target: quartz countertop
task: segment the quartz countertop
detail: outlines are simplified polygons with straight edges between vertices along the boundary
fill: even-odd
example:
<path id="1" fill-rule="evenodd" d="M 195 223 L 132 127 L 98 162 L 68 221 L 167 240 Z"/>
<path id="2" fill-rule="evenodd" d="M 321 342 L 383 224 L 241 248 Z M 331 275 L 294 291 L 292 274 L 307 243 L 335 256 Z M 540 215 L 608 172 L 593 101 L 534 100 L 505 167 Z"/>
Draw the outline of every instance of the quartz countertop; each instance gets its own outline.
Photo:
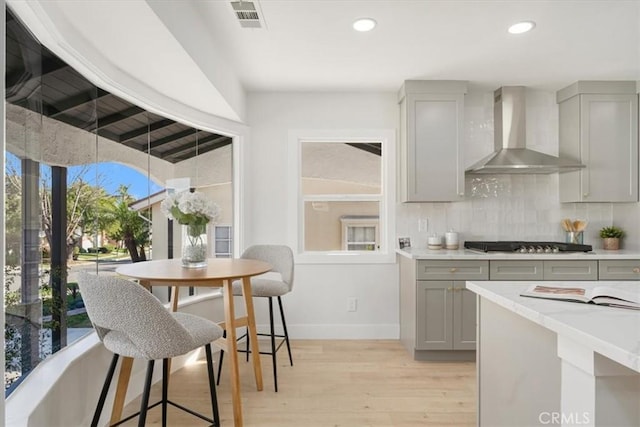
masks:
<path id="1" fill-rule="evenodd" d="M 468 250 L 463 248 L 456 250 L 431 250 L 424 248 L 406 248 L 402 249 L 396 249 L 396 253 L 407 258 L 419 260 L 419 259 L 430 260 L 507 260 L 511 259 L 532 260 L 612 260 L 640 260 L 640 251 L 620 250 L 615 251 L 607 250 L 596 250 L 589 252 L 568 252 L 544 254 L 528 254 L 500 252 L 481 252 Z"/>
<path id="2" fill-rule="evenodd" d="M 478 281 L 467 281 L 466 287 L 480 296 L 512 312 L 561 335 L 568 337 L 618 363 L 640 373 L 640 311 L 628 309 L 535 298 L 521 297 L 520 293 L 536 282 Z M 546 281 L 544 286 L 559 286 L 591 288 L 598 286 L 611 286 L 633 292 L 640 297 L 640 281 L 574 281 L 568 282 Z"/>

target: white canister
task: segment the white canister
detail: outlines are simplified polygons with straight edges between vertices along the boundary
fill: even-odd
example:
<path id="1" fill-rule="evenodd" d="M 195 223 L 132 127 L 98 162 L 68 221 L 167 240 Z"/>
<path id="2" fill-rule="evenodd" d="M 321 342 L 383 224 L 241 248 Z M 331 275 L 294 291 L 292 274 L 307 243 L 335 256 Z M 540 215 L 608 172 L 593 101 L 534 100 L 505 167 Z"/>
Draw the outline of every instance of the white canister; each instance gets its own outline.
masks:
<path id="1" fill-rule="evenodd" d="M 441 249 L 442 247 L 442 238 L 435 234 L 433 235 L 428 237 L 427 241 L 427 245 L 428 249 Z"/>
<path id="2" fill-rule="evenodd" d="M 454 250 L 459 248 L 459 240 L 458 233 L 454 231 L 452 229 L 445 233 L 445 248 Z"/>

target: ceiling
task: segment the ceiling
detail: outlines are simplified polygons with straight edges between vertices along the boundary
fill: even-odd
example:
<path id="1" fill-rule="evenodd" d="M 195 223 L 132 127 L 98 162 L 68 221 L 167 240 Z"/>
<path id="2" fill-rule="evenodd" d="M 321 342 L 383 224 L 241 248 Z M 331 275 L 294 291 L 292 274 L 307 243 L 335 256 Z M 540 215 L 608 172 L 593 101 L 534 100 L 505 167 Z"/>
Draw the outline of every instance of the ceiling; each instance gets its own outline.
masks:
<path id="1" fill-rule="evenodd" d="M 33 38 L 9 10 L 6 15 L 6 89 L 5 98 L 8 103 L 30 109 L 51 118 L 106 138 L 142 152 L 149 152 L 154 156 L 173 164 L 228 145 L 233 141 L 230 137 L 200 130 L 150 112 L 97 87 Z"/>
<path id="2" fill-rule="evenodd" d="M 397 90 L 405 79 L 467 79 L 472 84 L 494 88 L 516 84 L 554 91 L 578 80 L 595 80 L 640 79 L 640 1 L 556 1 L 527 0 L 523 1 L 462 1 L 398 0 L 382 1 L 308 0 L 303 1 L 263 0 L 257 3 L 264 19 L 265 29 L 241 28 L 234 16 L 228 1 L 202 1 L 193 3 L 212 38 L 224 41 L 225 56 L 232 64 L 245 87 L 250 91 L 331 90 Z M 513 36 L 506 31 L 510 25 L 522 20 L 534 20 L 538 26 L 530 33 Z M 377 27 L 369 33 L 358 33 L 352 29 L 352 22 L 358 17 L 371 17 L 377 21 Z"/>
<path id="3" fill-rule="evenodd" d="M 420 79 L 468 80 L 470 88 L 491 91 L 503 85 L 523 85 L 539 90 L 555 91 L 578 80 L 640 80 L 640 0 L 524 0 L 448 0 L 442 1 L 420 0 L 262 0 L 254 2 L 263 20 L 263 28 L 242 28 L 228 0 L 130 0 L 123 2 L 92 0 L 73 2 L 58 0 L 7 0 L 9 4 L 49 48 L 69 62 L 81 58 L 93 64 L 96 77 L 114 86 L 127 79 L 126 92 L 138 99 L 151 99 L 149 88 L 166 95 L 157 105 L 178 101 L 170 110 L 175 112 L 188 107 L 210 115 L 200 128 L 204 129 L 214 116 L 245 122 L 244 94 L 256 91 L 287 91 L 396 92 L 404 80 Z M 369 33 L 356 33 L 350 25 L 358 17 L 371 17 L 377 21 L 377 27 Z M 509 25 L 522 20 L 535 20 L 537 28 L 526 34 L 512 35 L 507 32 Z"/>

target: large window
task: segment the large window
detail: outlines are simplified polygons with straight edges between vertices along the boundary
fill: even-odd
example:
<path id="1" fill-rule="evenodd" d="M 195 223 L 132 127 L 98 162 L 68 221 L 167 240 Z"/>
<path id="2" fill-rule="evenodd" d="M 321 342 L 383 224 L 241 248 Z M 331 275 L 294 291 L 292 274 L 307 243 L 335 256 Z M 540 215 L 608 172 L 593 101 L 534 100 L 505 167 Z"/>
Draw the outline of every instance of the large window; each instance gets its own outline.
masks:
<path id="1" fill-rule="evenodd" d="M 192 127 L 147 111 L 97 87 L 40 44 L 11 12 L 7 10 L 6 53 L 6 115 L 4 213 L 6 234 L 4 251 L 5 387 L 10 393 L 40 361 L 92 331 L 76 281 L 78 270 L 85 270 L 106 275 L 112 274 L 119 263 L 180 257 L 182 230 L 159 211 L 167 181 L 179 177 L 188 179 L 189 185 L 204 193 L 221 207 L 220 224 L 228 224 L 225 256 L 230 256 L 234 215 L 232 138 Z M 168 300 L 166 287 L 155 287 L 152 291 L 162 300 Z M 190 297 L 185 291 L 180 299 Z"/>
<path id="2" fill-rule="evenodd" d="M 390 173 L 394 157 L 393 133 L 383 131 L 373 131 L 358 135 L 355 131 L 341 137 L 342 132 L 331 135 L 323 131 L 319 135 L 314 132 L 293 133 L 290 138 L 292 170 L 296 175 L 291 181 L 295 182 L 291 190 L 295 195 L 296 205 L 290 209 L 297 218 L 295 231 L 292 227 L 299 260 L 326 262 L 347 262 L 368 260 L 379 261 L 389 257 L 389 224 L 393 222 L 388 200 L 393 200 L 393 185 Z M 345 255 L 340 261 L 339 255 Z"/>

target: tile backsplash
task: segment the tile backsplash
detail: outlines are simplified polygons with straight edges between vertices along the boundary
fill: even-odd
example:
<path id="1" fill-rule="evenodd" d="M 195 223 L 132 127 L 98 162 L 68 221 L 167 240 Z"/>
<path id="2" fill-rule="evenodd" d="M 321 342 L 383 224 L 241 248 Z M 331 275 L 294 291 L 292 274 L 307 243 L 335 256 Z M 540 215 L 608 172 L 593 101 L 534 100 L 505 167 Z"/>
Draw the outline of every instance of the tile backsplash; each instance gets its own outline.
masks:
<path id="1" fill-rule="evenodd" d="M 459 233 L 461 242 L 467 240 L 531 240 L 564 241 L 564 232 L 560 224 L 561 218 L 581 219 L 590 222 L 584 234 L 584 243 L 599 248 L 601 244 L 598 234 L 600 228 L 613 222 L 614 207 L 612 203 L 560 203 L 558 195 L 558 175 L 491 175 L 467 177 L 465 185 L 466 201 L 443 203 L 415 203 L 397 204 L 397 236 L 410 236 L 413 247 L 426 247 L 427 236 L 434 234 L 442 235 L 451 228 Z M 426 232 L 423 228 L 426 219 Z"/>

